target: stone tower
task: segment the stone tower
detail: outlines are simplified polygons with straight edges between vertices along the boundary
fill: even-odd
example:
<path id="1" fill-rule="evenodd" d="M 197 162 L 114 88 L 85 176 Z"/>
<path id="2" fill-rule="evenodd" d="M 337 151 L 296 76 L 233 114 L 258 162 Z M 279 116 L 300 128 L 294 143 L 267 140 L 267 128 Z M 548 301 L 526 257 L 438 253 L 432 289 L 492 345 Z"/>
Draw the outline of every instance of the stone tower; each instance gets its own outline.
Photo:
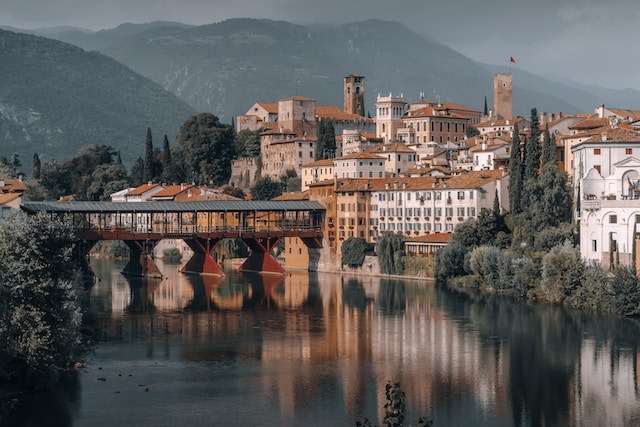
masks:
<path id="1" fill-rule="evenodd" d="M 512 95 L 513 91 L 512 80 L 512 73 L 498 73 L 494 75 L 494 113 L 497 119 L 502 119 L 507 120 L 512 119 Z"/>
<path id="2" fill-rule="evenodd" d="M 344 111 L 353 114 L 364 116 L 364 76 L 351 74 L 344 77 Z"/>

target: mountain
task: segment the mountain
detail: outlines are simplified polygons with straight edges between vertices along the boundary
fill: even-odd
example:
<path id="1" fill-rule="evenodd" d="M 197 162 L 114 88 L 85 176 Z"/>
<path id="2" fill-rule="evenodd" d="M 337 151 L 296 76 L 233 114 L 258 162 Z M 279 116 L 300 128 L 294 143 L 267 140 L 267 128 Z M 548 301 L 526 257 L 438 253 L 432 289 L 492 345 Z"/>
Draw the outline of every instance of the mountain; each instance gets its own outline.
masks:
<path id="1" fill-rule="evenodd" d="M 26 171 L 30 172 L 31 159 L 36 152 L 42 160 L 50 159 L 69 160 L 86 144 L 108 145 L 120 151 L 123 162 L 129 166 L 140 156 L 144 155 L 146 129 L 151 127 L 156 147 L 161 148 L 163 135 L 167 134 L 172 142 L 182 123 L 196 113 L 194 109 L 152 81 L 135 73 L 115 60 L 97 52 L 87 52 L 76 46 L 45 38 L 22 33 L 0 30 L 0 144 L 0 155 L 10 159 L 13 153 L 18 153 Z"/>
<path id="2" fill-rule="evenodd" d="M 498 67 L 476 62 L 451 49 L 443 43 L 415 33 L 399 23 L 379 20 L 370 20 L 338 26 L 321 25 L 303 26 L 281 21 L 261 19 L 231 19 L 217 23 L 201 26 L 187 26 L 175 23 L 126 24 L 111 30 L 89 34 L 64 32 L 64 40 L 87 49 L 98 49 L 169 90 L 198 110 L 212 112 L 228 123 L 235 115 L 244 113 L 254 102 L 274 102 L 279 99 L 297 95 L 313 98 L 320 104 L 342 106 L 343 98 L 342 78 L 349 73 L 365 75 L 366 110 L 374 115 L 375 96 L 402 93 L 408 102 L 418 101 L 421 92 L 429 99 L 453 102 L 483 110 L 485 96 L 491 106 L 493 95 L 493 73 L 511 71 L 506 66 Z M 549 112 L 579 113 L 592 111 L 596 105 L 603 103 L 621 108 L 640 108 L 640 99 L 638 91 L 617 91 L 548 80 L 514 67 L 514 114 L 528 117 L 532 107 Z M 48 34 L 55 38 L 63 35 Z"/>

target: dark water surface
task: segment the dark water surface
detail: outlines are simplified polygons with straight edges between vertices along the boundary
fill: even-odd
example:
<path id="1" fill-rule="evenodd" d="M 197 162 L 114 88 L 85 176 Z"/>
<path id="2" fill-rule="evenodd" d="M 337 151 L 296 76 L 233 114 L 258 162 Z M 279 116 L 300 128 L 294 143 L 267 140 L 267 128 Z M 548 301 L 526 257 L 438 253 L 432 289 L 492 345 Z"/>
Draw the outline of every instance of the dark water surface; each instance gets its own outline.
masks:
<path id="1" fill-rule="evenodd" d="M 99 280 L 91 290 L 92 305 L 102 314 L 102 338 L 94 354 L 87 357 L 87 367 L 72 373 L 58 391 L 25 396 L 10 422 L 14 425 L 53 426 L 352 426 L 364 416 L 379 425 L 384 413 L 384 389 L 388 381 L 398 382 L 406 395 L 408 425 L 424 414 L 437 426 L 640 426 L 639 359 L 640 326 L 637 321 L 590 316 L 557 308 L 515 303 L 495 298 L 472 298 L 437 287 L 431 283 L 296 272 L 282 276 L 229 273 L 224 279 L 179 274 L 177 267 L 159 265 L 165 279 L 128 278 L 119 274 L 124 265 L 115 261 L 91 261 Z"/>

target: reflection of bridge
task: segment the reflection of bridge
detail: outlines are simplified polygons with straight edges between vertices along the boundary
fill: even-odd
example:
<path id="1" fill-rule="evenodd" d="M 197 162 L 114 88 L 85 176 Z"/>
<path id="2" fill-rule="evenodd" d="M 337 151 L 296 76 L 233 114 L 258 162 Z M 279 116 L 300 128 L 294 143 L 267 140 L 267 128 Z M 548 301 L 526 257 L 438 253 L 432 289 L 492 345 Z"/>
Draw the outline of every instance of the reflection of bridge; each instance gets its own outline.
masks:
<path id="1" fill-rule="evenodd" d="M 130 260 L 123 273 L 138 275 L 162 276 L 152 258 L 154 246 L 164 238 L 183 239 L 193 251 L 193 255 L 183 268 L 182 272 L 223 275 L 223 271 L 210 254 L 223 239 L 242 239 L 252 252 L 240 269 L 246 271 L 284 273 L 282 266 L 275 260 L 271 251 L 282 237 L 299 237 L 308 247 L 317 248 L 322 246 L 321 240 L 325 208 L 319 202 L 305 201 L 207 201 L 185 202 L 47 202 L 26 202 L 21 205 L 22 210 L 31 214 L 46 212 L 53 216 L 69 218 L 77 228 L 77 236 L 81 242 L 81 250 L 85 256 L 99 240 L 121 240 L 130 248 Z"/>

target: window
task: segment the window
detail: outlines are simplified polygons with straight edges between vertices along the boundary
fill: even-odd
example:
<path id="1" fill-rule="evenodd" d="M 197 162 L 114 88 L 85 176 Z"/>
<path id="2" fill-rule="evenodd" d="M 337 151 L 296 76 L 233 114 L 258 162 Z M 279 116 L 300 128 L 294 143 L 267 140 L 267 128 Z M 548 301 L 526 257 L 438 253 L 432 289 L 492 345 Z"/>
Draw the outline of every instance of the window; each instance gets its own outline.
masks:
<path id="1" fill-rule="evenodd" d="M 601 166 L 599 165 L 594 165 L 594 169 L 596 169 L 597 170 L 600 175 L 601 173 Z"/>
<path id="2" fill-rule="evenodd" d="M 616 224 L 617 222 L 617 215 L 612 215 L 614 214 L 610 215 L 609 216 L 609 223 L 612 224 Z"/>
<path id="3" fill-rule="evenodd" d="M 461 207 L 457 208 L 457 214 L 459 217 L 463 217 L 465 212 L 465 208 Z"/>
<path id="4" fill-rule="evenodd" d="M 459 191 L 458 190 L 457 195 L 458 200 L 463 200 L 465 195 L 464 191 Z"/>
<path id="5" fill-rule="evenodd" d="M 601 149 L 599 148 L 595 148 L 594 151 L 594 155 L 600 155 L 601 153 Z"/>
<path id="6" fill-rule="evenodd" d="M 597 252 L 597 240 L 592 240 L 592 251 Z"/>
<path id="7" fill-rule="evenodd" d="M 625 154 L 629 155 L 633 154 L 633 149 L 631 148 L 626 148 L 625 150 Z"/>

